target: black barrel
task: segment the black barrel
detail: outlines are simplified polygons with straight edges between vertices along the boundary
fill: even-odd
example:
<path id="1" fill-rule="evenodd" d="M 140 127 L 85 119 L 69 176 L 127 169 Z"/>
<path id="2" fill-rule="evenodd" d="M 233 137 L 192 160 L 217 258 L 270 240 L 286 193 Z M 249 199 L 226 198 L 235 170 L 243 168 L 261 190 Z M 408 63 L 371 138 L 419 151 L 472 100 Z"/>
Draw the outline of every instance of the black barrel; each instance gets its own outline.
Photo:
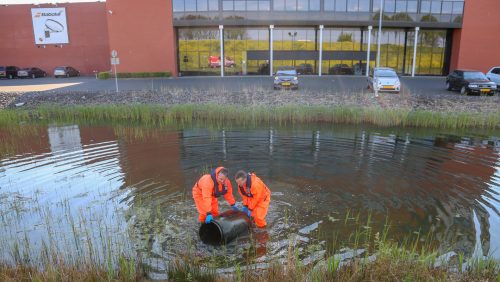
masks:
<path id="1" fill-rule="evenodd" d="M 199 235 L 201 239 L 205 244 L 216 245 L 220 245 L 228 243 L 236 238 L 240 235 L 245 234 L 249 231 L 250 225 L 250 221 L 246 214 L 242 212 L 229 210 L 215 217 L 211 222 L 207 224 L 203 223 L 199 230 Z"/>

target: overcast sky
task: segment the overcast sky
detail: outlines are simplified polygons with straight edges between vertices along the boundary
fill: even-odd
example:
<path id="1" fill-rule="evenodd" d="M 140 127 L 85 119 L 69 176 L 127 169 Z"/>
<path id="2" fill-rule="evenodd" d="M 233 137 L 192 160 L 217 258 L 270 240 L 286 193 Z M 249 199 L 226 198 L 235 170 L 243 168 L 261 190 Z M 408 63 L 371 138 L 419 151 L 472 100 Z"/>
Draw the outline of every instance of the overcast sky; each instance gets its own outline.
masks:
<path id="1" fill-rule="evenodd" d="M 57 2 L 58 3 L 77 2 L 106 2 L 103 0 L 99 1 L 95 0 L 1 0 L 0 3 L 1 4 L 38 4 L 49 3 L 53 3 Z"/>

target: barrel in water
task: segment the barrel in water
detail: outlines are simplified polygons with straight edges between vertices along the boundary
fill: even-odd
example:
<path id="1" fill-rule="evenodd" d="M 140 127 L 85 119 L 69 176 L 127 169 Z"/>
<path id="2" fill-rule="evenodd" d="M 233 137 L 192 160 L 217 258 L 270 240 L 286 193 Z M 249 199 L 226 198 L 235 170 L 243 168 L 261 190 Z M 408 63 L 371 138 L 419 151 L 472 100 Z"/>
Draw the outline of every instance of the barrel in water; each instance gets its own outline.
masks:
<path id="1" fill-rule="evenodd" d="M 250 220 L 243 212 L 235 211 L 230 210 L 223 213 L 214 218 L 211 222 L 207 224 L 203 223 L 199 230 L 199 235 L 202 241 L 206 244 L 215 245 L 219 245 L 227 243 L 233 240 L 239 236 L 248 232 L 250 224 Z"/>

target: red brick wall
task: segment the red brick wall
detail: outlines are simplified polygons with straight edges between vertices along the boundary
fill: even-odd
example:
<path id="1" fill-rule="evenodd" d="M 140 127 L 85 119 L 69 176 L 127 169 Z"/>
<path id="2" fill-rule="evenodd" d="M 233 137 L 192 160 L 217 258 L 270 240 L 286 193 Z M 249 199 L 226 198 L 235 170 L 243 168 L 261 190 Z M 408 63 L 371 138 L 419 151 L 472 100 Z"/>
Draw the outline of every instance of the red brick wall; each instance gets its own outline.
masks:
<path id="1" fill-rule="evenodd" d="M 474 69 L 486 72 L 492 67 L 500 65 L 500 25 L 498 19 L 498 11 L 500 11 L 500 0 L 469 0 L 465 1 L 464 20 L 462 30 L 455 31 L 452 48 L 451 71 L 457 68 L 461 68 Z"/>
<path id="2" fill-rule="evenodd" d="M 172 20 L 172 0 L 150 0 L 146 1 L 130 0 L 107 0 L 106 5 L 108 11 L 107 15 L 108 19 L 110 50 L 117 50 L 120 61 L 118 68 L 118 72 L 146 72 L 169 71 L 176 75 L 177 69 L 174 30 Z"/>
<path id="3" fill-rule="evenodd" d="M 73 66 L 83 74 L 92 74 L 94 70 L 105 71 L 110 69 L 109 54 L 108 33 L 105 3 L 82 3 L 58 4 L 57 7 L 66 7 L 69 40 L 69 44 L 65 44 L 62 48 L 57 48 L 53 45 L 46 45 L 46 48 L 39 48 L 35 45 L 31 14 L 31 8 L 45 7 L 50 8 L 54 5 L 18 5 L 0 6 L 0 65 L 14 65 L 21 67 L 37 66 L 45 70 L 52 76 L 55 66 L 68 65 Z"/>

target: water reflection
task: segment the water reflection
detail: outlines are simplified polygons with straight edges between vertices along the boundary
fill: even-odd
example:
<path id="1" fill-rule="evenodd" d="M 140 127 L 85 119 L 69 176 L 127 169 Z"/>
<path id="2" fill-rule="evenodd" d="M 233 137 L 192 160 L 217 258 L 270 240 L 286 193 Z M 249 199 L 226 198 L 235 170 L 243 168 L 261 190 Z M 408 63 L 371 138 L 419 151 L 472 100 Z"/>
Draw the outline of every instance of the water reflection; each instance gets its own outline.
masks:
<path id="1" fill-rule="evenodd" d="M 305 247 L 316 243 L 322 248 L 333 240 L 333 232 L 344 238 L 352 233 L 349 227 L 339 222 L 348 212 L 361 212 L 363 218 L 371 211 L 373 229 L 380 229 L 388 216 L 394 238 L 414 232 L 426 233 L 433 232 L 436 243 L 444 248 L 467 253 L 494 254 L 498 259 L 500 244 L 500 197 L 500 138 L 475 135 L 446 135 L 408 130 L 401 133 L 397 131 L 346 127 L 304 129 L 284 128 L 268 128 L 247 130 L 229 129 L 211 131 L 199 128 L 177 131 L 68 125 L 36 129 L 16 147 L 10 157 L 0 159 L 0 210 L 2 214 L 0 246 L 23 232 L 35 243 L 47 239 L 49 233 L 44 225 L 47 215 L 63 223 L 68 213 L 79 221 L 88 216 L 94 217 L 96 223 L 89 226 L 98 238 L 99 226 L 104 226 L 130 240 L 130 249 L 146 259 L 170 258 L 188 247 L 190 241 L 202 255 L 221 251 L 204 245 L 197 241 L 196 211 L 189 190 L 201 174 L 216 166 L 225 165 L 233 173 L 240 169 L 257 172 L 273 191 L 273 198 L 268 217 L 269 227 L 266 233 L 252 235 L 260 247 L 258 252 L 277 257 L 286 255 L 290 234 L 297 234 L 297 243 Z M 230 246 L 236 255 L 249 242 L 247 237 Z M 71 234 L 70 227 L 59 223 L 57 232 Z M 20 199 L 24 207 L 16 210 L 11 206 Z M 9 132 L 0 130 L 0 136 L 8 142 Z M 49 208 L 45 213 L 38 210 L 40 206 Z M 4 248 L 0 252 L 9 257 L 8 251 Z M 262 254 L 261 262 L 269 259 Z"/>

